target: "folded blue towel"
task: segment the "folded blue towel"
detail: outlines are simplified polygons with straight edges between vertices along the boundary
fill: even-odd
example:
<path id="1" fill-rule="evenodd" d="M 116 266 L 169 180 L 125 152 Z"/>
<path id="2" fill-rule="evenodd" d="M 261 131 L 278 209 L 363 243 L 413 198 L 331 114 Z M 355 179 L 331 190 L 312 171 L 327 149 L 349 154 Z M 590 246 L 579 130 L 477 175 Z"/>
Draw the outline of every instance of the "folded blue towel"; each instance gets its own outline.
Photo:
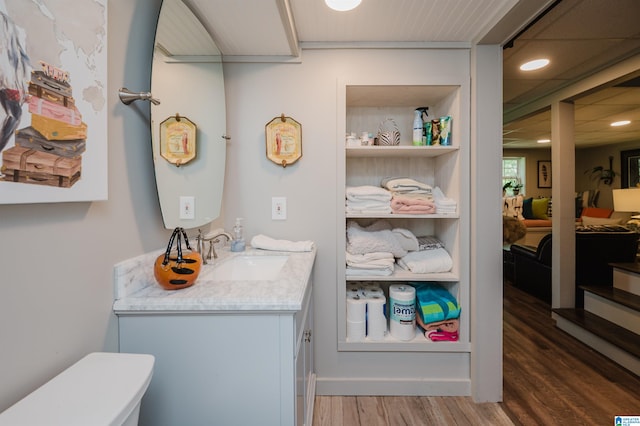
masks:
<path id="1" fill-rule="evenodd" d="M 461 309 L 455 297 L 450 294 L 448 290 L 438 283 L 432 282 L 413 282 L 409 283 L 416 288 L 416 297 L 417 311 L 424 323 L 427 324 L 439 321 L 458 318 L 460 315 Z"/>

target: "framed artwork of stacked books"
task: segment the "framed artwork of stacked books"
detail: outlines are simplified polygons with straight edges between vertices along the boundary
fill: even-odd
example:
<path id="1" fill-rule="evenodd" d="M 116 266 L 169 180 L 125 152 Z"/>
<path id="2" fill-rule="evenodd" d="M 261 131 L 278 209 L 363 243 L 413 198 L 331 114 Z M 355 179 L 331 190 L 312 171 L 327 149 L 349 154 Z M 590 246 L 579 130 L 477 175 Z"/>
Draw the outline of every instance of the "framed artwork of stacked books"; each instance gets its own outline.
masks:
<path id="1" fill-rule="evenodd" d="M 107 111 L 106 106 L 107 70 L 107 0 L 80 3 L 70 10 L 54 3 L 44 5 L 22 0 L 5 0 L 0 6 L 0 139 L 0 204 L 94 201 L 107 199 Z"/>

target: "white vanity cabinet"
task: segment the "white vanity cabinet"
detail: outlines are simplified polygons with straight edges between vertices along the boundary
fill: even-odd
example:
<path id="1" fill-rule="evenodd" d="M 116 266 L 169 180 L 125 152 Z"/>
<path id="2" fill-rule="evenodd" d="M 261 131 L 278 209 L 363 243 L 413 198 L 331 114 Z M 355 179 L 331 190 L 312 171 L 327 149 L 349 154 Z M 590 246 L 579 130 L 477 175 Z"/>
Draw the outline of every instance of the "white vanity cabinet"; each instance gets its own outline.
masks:
<path id="1" fill-rule="evenodd" d="M 120 352 L 154 354 L 156 361 L 152 381 L 141 405 L 140 424 L 157 426 L 194 425 L 304 425 L 311 425 L 312 407 L 315 385 L 311 328 L 312 306 L 311 284 L 305 295 L 302 311 L 293 312 L 210 312 L 196 313 L 178 312 L 120 313 L 118 317 Z"/>
<path id="2" fill-rule="evenodd" d="M 315 249 L 309 252 L 270 252 L 249 248 L 243 253 L 231 253 L 228 249 L 218 250 L 218 257 L 213 265 L 205 265 L 195 286 L 175 291 L 164 291 L 155 281 L 151 265 L 159 253 L 149 253 L 121 262 L 114 266 L 115 301 L 113 309 L 118 318 L 120 352 L 153 354 L 156 360 L 152 379 L 141 405 L 140 424 L 153 426 L 198 425 L 236 425 L 311 426 L 316 381 L 314 372 L 312 323 L 313 315 L 312 271 L 315 257 Z M 236 256 L 270 256 L 287 256 L 287 260 L 275 279 L 229 280 L 211 278 L 212 269 Z"/>

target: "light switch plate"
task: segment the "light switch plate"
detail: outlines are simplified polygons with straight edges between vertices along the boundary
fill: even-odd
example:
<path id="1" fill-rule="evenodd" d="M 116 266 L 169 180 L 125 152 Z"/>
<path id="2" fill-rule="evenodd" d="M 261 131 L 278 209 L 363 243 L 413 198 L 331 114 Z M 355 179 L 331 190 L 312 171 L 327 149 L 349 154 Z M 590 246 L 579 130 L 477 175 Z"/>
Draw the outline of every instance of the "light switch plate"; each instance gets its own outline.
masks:
<path id="1" fill-rule="evenodd" d="M 190 219 L 195 219 L 195 196 L 180 196 L 179 203 L 179 219 L 189 220 Z"/>
<path id="2" fill-rule="evenodd" d="M 286 201 L 286 197 L 272 197 L 272 220 L 286 220 L 287 216 Z"/>

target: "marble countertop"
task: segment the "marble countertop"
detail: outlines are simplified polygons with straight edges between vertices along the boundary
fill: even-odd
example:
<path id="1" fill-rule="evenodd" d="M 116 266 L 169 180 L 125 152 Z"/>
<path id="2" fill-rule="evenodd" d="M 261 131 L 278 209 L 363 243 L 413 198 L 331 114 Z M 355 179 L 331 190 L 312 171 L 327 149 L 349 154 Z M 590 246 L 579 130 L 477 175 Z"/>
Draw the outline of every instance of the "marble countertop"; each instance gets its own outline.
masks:
<path id="1" fill-rule="evenodd" d="M 311 279 L 311 275 L 316 253 L 315 247 L 311 252 L 284 252 L 255 249 L 250 247 L 244 252 L 234 253 L 230 252 L 228 246 L 217 250 L 218 258 L 213 260 L 212 264 L 203 265 L 199 277 L 193 286 L 178 290 L 165 290 L 156 282 L 153 272 L 153 262 L 165 250 L 160 250 L 120 262 L 114 266 L 114 282 L 115 298 L 113 309 L 116 314 L 149 313 L 156 312 L 223 312 L 228 313 L 232 311 L 296 311 L 301 309 L 304 296 Z M 231 258 L 239 255 L 253 255 L 257 256 L 282 255 L 289 256 L 275 280 L 227 281 L 212 281 L 207 279 L 207 268 L 213 268 Z"/>

